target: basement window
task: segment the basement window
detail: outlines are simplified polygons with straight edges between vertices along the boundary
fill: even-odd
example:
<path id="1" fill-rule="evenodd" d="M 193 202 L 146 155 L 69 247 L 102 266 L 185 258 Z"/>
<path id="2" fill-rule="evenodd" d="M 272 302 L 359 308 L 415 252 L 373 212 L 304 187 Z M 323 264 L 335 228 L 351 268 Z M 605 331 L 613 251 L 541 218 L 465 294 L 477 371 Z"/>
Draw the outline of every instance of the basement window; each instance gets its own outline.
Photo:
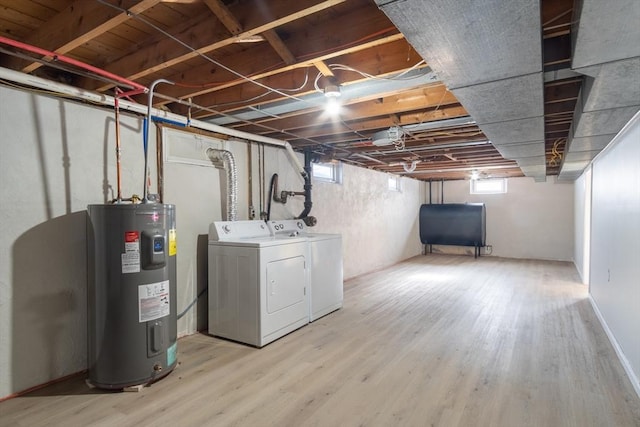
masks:
<path id="1" fill-rule="evenodd" d="M 388 180 L 388 189 L 392 191 L 396 191 L 400 192 L 401 190 L 401 177 L 399 176 L 393 175 L 389 175 Z"/>
<path id="2" fill-rule="evenodd" d="M 335 163 L 312 163 L 312 177 L 317 180 L 327 182 L 339 184 L 343 183 L 342 182 L 342 165 L 339 161 Z"/>
<path id="3" fill-rule="evenodd" d="M 486 179 L 470 180 L 470 194 L 498 194 L 507 193 L 507 182 L 506 178 L 495 178 L 491 179 Z"/>

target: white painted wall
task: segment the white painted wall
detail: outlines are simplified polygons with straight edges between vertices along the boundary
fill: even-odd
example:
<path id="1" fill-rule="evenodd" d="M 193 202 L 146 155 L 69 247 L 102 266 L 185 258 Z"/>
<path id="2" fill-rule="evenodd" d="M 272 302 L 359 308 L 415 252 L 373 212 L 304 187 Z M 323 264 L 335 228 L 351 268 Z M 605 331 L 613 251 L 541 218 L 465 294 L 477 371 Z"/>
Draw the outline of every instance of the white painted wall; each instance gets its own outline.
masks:
<path id="1" fill-rule="evenodd" d="M 590 279 L 590 294 L 606 330 L 614 342 L 636 389 L 640 393 L 640 293 L 640 112 L 629 123 L 592 165 L 592 213 Z"/>
<path id="2" fill-rule="evenodd" d="M 557 183 L 551 177 L 545 183 L 536 183 L 532 178 L 508 178 L 508 190 L 507 194 L 474 195 L 470 194 L 469 181 L 445 181 L 444 186 L 444 203 L 485 203 L 486 209 L 487 244 L 493 247 L 492 255 L 504 257 L 558 260 L 571 260 L 573 256 L 574 222 L 573 183 Z M 460 250 L 453 247 L 438 246 L 437 249 L 444 252 L 451 251 L 455 252 Z M 434 201 L 439 200 L 440 189 L 434 185 Z"/>
<path id="3" fill-rule="evenodd" d="M 93 107 L 16 90 L 0 86 L 0 131 L 2 135 L 2 153 L 0 157 L 0 272 L 0 397 L 86 368 L 86 205 L 96 203 L 103 203 L 115 196 L 116 184 L 113 113 Z M 142 119 L 123 114 L 122 123 L 123 190 L 129 195 L 133 192 L 141 195 L 143 182 Z M 156 146 L 152 132 L 151 146 Z"/>
<path id="4" fill-rule="evenodd" d="M 589 280 L 589 265 L 590 251 L 589 251 L 591 219 L 591 168 L 589 167 L 574 183 L 574 254 L 573 259 L 577 270 L 584 284 L 588 284 Z"/>
<path id="5" fill-rule="evenodd" d="M 418 219 L 419 207 L 424 201 L 424 183 L 408 178 L 401 178 L 401 192 L 388 190 L 388 175 L 373 171 L 344 164 L 343 172 L 344 180 L 342 186 L 319 181 L 314 182 L 314 207 L 311 213 L 319 219 L 315 232 L 339 233 L 343 234 L 344 268 L 345 279 L 388 266 L 421 253 L 422 248 L 419 237 Z"/>

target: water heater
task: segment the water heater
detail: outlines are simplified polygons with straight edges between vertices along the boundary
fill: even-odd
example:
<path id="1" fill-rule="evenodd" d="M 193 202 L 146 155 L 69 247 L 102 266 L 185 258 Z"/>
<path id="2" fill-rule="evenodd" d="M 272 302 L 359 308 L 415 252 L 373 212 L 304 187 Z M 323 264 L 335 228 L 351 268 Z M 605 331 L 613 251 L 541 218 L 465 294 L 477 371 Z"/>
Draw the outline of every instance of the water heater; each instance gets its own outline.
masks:
<path id="1" fill-rule="evenodd" d="M 131 386 L 145 384 L 165 376 L 177 365 L 176 277 L 176 254 L 175 209 L 173 205 L 154 203 L 88 205 L 88 348 L 89 382 L 96 387 L 111 389 L 121 389 Z"/>

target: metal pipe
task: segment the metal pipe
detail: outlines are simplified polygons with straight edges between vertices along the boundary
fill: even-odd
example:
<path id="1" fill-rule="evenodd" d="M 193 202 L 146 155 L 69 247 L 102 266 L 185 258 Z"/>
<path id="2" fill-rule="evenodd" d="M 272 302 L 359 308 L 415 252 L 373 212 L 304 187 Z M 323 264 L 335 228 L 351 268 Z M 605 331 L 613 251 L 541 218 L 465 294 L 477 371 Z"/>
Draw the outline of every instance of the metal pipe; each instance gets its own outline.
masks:
<path id="1" fill-rule="evenodd" d="M 247 145 L 248 169 L 248 197 L 249 201 L 248 206 L 249 211 L 248 214 L 248 218 L 252 221 L 255 217 L 255 209 L 253 203 L 253 180 L 252 176 L 253 174 L 253 170 L 252 147 L 253 145 L 250 141 Z"/>
<path id="2" fill-rule="evenodd" d="M 115 90 L 116 96 L 114 100 L 115 116 L 115 129 L 116 151 L 116 163 L 117 185 L 117 194 L 116 203 L 121 203 L 122 199 L 121 184 L 121 142 L 120 123 L 119 100 L 118 96 L 120 91 L 117 87 Z"/>
<path id="3" fill-rule="evenodd" d="M 224 127 L 195 119 L 189 121 L 183 116 L 155 108 L 151 111 L 154 117 L 163 118 L 183 123 L 191 127 L 235 137 L 240 139 L 264 143 L 270 145 L 284 148 L 292 161 L 302 176 L 306 173 L 290 144 L 286 141 Z M 114 106 L 114 97 L 89 91 L 16 71 L 0 67 L 0 78 L 27 85 L 71 96 L 77 98 L 108 106 Z M 148 110 L 144 105 L 122 100 L 120 104 L 120 109 L 140 114 L 147 114 Z"/>
<path id="4" fill-rule="evenodd" d="M 222 166 L 227 173 L 227 207 L 226 221 L 237 221 L 237 170 L 235 160 L 232 153 L 230 151 L 210 148 L 206 151 L 207 156 L 213 163 L 217 165 L 222 161 Z"/>
<path id="5" fill-rule="evenodd" d="M 432 174 L 452 172 L 469 171 L 476 169 L 488 170 L 511 169 L 518 169 L 517 163 L 510 165 L 497 165 L 477 166 L 461 167 L 440 169 L 436 170 L 418 170 L 410 173 L 413 174 Z"/>
<path id="6" fill-rule="evenodd" d="M 304 154 L 305 166 L 304 166 L 306 173 L 304 177 L 305 182 L 304 186 L 305 198 L 304 205 L 304 209 L 301 213 L 297 218 L 301 219 L 309 226 L 314 226 L 317 222 L 316 218 L 312 216 L 309 216 L 312 206 L 311 192 L 312 188 L 311 179 L 312 173 L 312 169 L 311 162 L 312 154 L 310 150 L 305 150 Z"/>
<path id="7" fill-rule="evenodd" d="M 258 215 L 260 219 L 266 219 L 263 214 L 264 210 L 264 167 L 262 159 L 263 155 L 262 151 L 263 145 L 259 143 L 258 148 L 258 174 L 259 196 L 259 215 Z"/>
<path id="8" fill-rule="evenodd" d="M 94 73 L 126 85 L 144 92 L 148 90 L 145 86 L 130 80 L 77 60 L 60 54 L 31 45 L 0 36 L 0 43 L 1 43 L 34 53 L 53 58 L 53 60 L 63 62 Z"/>
<path id="9" fill-rule="evenodd" d="M 274 190 L 274 186 L 277 186 L 278 178 L 278 174 L 274 173 L 271 178 L 269 186 L 268 196 L 267 209 L 266 219 L 268 222 L 271 218 L 271 210 L 273 195 Z"/>
<path id="10" fill-rule="evenodd" d="M 148 168 L 148 148 L 149 130 L 150 124 L 152 117 L 152 113 L 153 105 L 152 107 L 154 89 L 157 85 L 161 83 L 174 84 L 173 82 L 165 79 L 158 79 L 152 83 L 149 90 L 147 110 L 147 120 L 145 121 L 144 138 L 144 179 L 143 196 L 142 203 L 149 203 L 148 196 L 148 190 L 150 185 L 150 181 L 148 178 L 149 173 Z"/>

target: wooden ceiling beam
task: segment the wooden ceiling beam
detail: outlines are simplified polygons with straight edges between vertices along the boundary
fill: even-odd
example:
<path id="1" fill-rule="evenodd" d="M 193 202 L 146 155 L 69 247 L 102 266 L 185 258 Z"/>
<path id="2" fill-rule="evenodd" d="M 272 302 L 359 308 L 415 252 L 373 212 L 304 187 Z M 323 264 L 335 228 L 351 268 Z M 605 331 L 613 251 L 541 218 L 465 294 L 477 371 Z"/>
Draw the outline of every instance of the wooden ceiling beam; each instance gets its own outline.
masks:
<path id="1" fill-rule="evenodd" d="M 239 39 L 256 35 L 313 14 L 341 3 L 346 0 L 326 0 L 319 3 L 313 0 L 297 0 L 296 5 L 300 7 L 297 11 L 291 12 L 291 5 L 284 2 L 273 2 L 269 4 L 273 16 L 281 16 L 272 20 L 267 20 L 265 14 L 257 8 L 249 8 L 247 13 L 255 15 L 247 17 L 247 21 L 253 21 L 256 25 L 244 30 L 240 33 L 231 37 L 211 30 L 211 23 L 207 21 L 187 34 L 176 35 L 178 39 L 190 41 L 189 45 L 193 50 L 181 46 L 174 40 L 166 39 L 142 49 L 137 52 L 105 66 L 106 70 L 115 74 L 124 76 L 129 79 L 135 80 L 165 69 L 232 44 Z M 107 88 L 99 84 L 98 90 L 103 90 Z"/>
<path id="2" fill-rule="evenodd" d="M 203 0 L 210 9 L 229 31 L 232 35 L 236 36 L 242 33 L 243 29 L 242 25 L 228 8 L 219 0 Z M 272 47 L 285 63 L 289 65 L 295 63 L 295 57 L 287 47 L 282 40 L 273 29 L 269 29 L 261 34 L 264 38 Z"/>
<path id="3" fill-rule="evenodd" d="M 219 0 L 202 0 L 205 4 L 214 14 L 218 19 L 229 31 L 232 35 L 236 36 L 240 34 L 243 30 L 242 26 L 240 23 L 230 10 Z"/>
<path id="4" fill-rule="evenodd" d="M 144 0 L 138 1 L 128 0 L 124 2 L 123 8 L 127 9 L 127 13 L 103 5 L 93 0 L 77 0 L 50 20 L 39 27 L 37 31 L 25 40 L 26 43 L 61 54 L 65 54 L 132 18 L 128 14 L 137 15 L 158 4 L 162 0 Z M 20 58 L 11 58 L 4 66 L 14 69 L 20 69 L 26 73 L 31 72 L 43 65 L 37 62 L 31 63 Z"/>
<path id="5" fill-rule="evenodd" d="M 357 66 L 370 73 L 376 74 L 380 77 L 385 77 L 406 70 L 407 65 L 404 48 L 409 44 L 402 38 L 384 46 L 376 45 L 374 48 L 356 52 L 350 55 L 340 57 L 339 61 L 347 65 Z M 249 105 L 257 106 L 277 101 L 286 100 L 282 95 L 275 93 L 266 93 L 267 89 L 245 82 L 238 82 L 236 86 L 232 86 L 221 91 L 211 92 L 194 98 L 194 102 L 202 106 L 227 105 L 231 102 L 235 102 L 232 106 L 223 108 L 224 111 L 232 113 Z M 295 93 L 296 96 L 303 96 L 316 91 L 313 85 L 314 74 L 309 75 L 309 70 L 300 70 L 295 73 L 280 73 L 269 76 L 259 81 L 269 87 L 280 88 L 298 87 L 307 78 L 308 84 Z M 368 80 L 359 74 L 341 72 L 337 78 L 343 86 Z M 376 53 L 378 49 L 388 51 L 381 64 L 380 57 Z M 204 111 L 196 117 L 198 118 L 210 117 L 216 114 Z M 370 96 L 373 98 L 387 95 L 382 93 Z M 168 93 L 176 93 L 173 88 L 167 87 Z M 178 107 L 174 111 L 179 112 L 185 107 Z M 241 101 L 246 98 L 246 102 Z"/>
<path id="6" fill-rule="evenodd" d="M 313 65 L 317 68 L 320 73 L 326 77 L 334 77 L 334 73 L 333 72 L 327 65 L 323 60 L 320 60 L 313 63 Z"/>
<path id="7" fill-rule="evenodd" d="M 381 95 L 373 96 L 366 100 L 358 99 L 349 100 L 348 104 L 342 106 L 341 120 L 345 121 L 362 120 L 380 116 L 389 116 L 389 121 L 393 123 L 392 116 L 399 122 L 398 114 L 419 109 L 426 109 L 459 103 L 452 93 L 448 91 L 444 85 L 436 85 L 405 91 L 398 94 L 381 98 L 381 102 L 377 101 Z M 329 120 L 329 118 L 323 110 L 323 106 L 318 106 L 307 110 L 302 114 L 298 111 L 294 116 L 280 118 L 268 117 L 258 122 L 266 123 L 275 128 L 292 131 Z M 245 125 L 233 126 L 242 130 Z"/>
<path id="8" fill-rule="evenodd" d="M 391 58 L 387 52 L 401 52 L 405 57 L 401 69 L 407 69 L 406 56 L 408 52 L 415 56 L 415 62 L 419 61 L 419 56 L 404 39 L 403 34 L 397 33 L 368 40 L 367 37 L 387 28 L 388 21 L 380 17 L 379 11 L 361 11 L 361 18 L 370 25 L 365 27 L 357 26 L 332 43 L 341 43 L 336 46 L 329 45 L 326 40 L 325 25 L 319 25 L 302 33 L 293 33 L 289 35 L 288 47 L 295 55 L 298 60 L 295 64 L 285 65 L 268 49 L 258 46 L 252 46 L 238 53 L 224 57 L 224 64 L 248 77 L 266 83 L 262 79 L 298 69 L 313 67 L 320 61 L 327 61 L 340 57 L 340 61 L 355 54 L 362 52 L 358 59 L 361 63 L 363 57 L 378 57 L 379 69 L 389 69 L 382 61 L 388 62 Z M 249 83 L 211 63 L 203 63 L 184 72 L 171 74 L 165 77 L 172 81 L 208 85 L 200 88 L 168 87 L 162 89 L 163 93 L 176 98 L 192 98 L 238 86 L 244 86 L 227 96 L 213 95 L 197 100 L 200 105 L 211 105 L 251 98 L 264 93 L 265 89 Z M 330 31 L 338 32 L 340 27 L 348 24 L 351 14 L 346 14 L 328 23 Z M 266 84 L 273 87 L 292 87 L 291 79 L 284 78 L 281 83 L 275 82 Z M 263 98 L 261 102 L 282 97 L 274 94 L 274 96 Z M 313 51 L 314 47 L 321 45 L 325 48 L 319 52 Z M 382 73 L 373 68 L 367 71 L 377 75 Z M 360 68 L 358 63 L 347 62 L 347 65 Z"/>
<path id="9" fill-rule="evenodd" d="M 294 64 L 296 61 L 295 57 L 284 42 L 278 35 L 274 29 L 269 29 L 261 33 L 267 41 L 279 56 L 281 57 L 285 64 L 290 65 Z"/>
<path id="10" fill-rule="evenodd" d="M 330 137 L 337 133 L 352 133 L 356 132 L 365 133 L 372 133 L 380 129 L 387 128 L 393 125 L 392 121 L 387 117 L 383 117 L 348 123 L 349 128 L 344 127 L 342 123 L 331 123 L 297 130 L 291 133 L 297 134 L 298 139 L 286 135 L 285 139 L 294 141 L 301 138 L 307 138 Z M 450 118 L 461 117 L 469 115 L 464 108 L 460 106 L 447 106 L 436 111 L 424 112 L 417 114 L 401 114 L 400 119 L 402 125 L 414 124 L 421 121 L 413 118 L 418 115 L 425 122 Z M 263 130 L 256 127 L 254 133 L 261 133 Z"/>

